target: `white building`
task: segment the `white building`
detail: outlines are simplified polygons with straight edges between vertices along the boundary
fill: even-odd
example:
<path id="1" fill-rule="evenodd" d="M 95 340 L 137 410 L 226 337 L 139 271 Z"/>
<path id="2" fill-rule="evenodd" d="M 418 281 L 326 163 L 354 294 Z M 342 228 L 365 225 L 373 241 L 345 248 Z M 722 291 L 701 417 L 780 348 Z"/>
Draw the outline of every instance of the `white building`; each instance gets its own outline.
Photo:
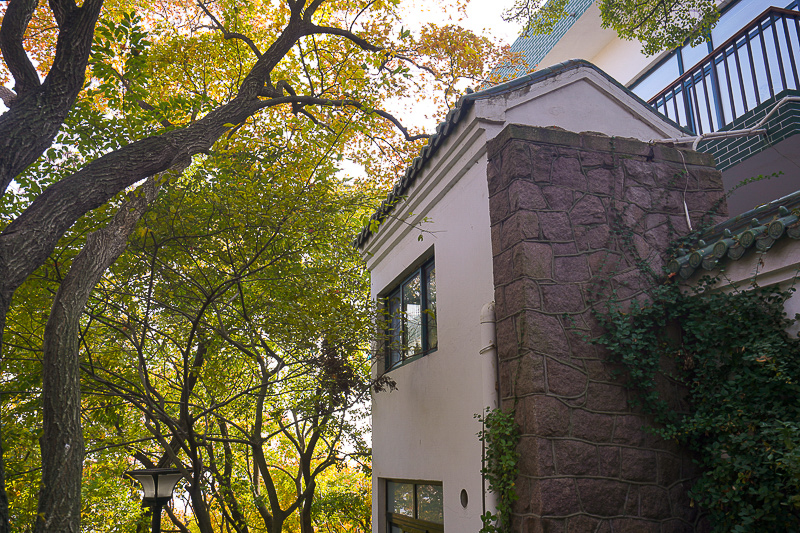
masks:
<path id="1" fill-rule="evenodd" d="M 668 481 L 646 479 L 647 466 L 681 461 L 680 453 L 643 442 L 631 445 L 623 429 L 637 421 L 615 389 L 593 374 L 592 361 L 560 367 L 554 336 L 532 337 L 522 329 L 520 318 L 534 308 L 542 321 L 557 322 L 561 310 L 547 308 L 548 295 L 584 290 L 578 278 L 582 268 L 594 274 L 593 238 L 611 201 L 643 204 L 643 213 L 678 220 L 703 214 L 722 190 L 719 178 L 707 172 L 708 158 L 644 143 L 750 127 L 767 115 L 783 97 L 798 95 L 798 13 L 773 10 L 747 24 L 768 5 L 754 0 L 727 3 L 707 49 L 683 48 L 651 59 L 640 55 L 637 44 L 619 40 L 612 32 L 600 29 L 598 9 L 585 0 L 572 0 L 574 15 L 559 25 L 552 36 L 523 38 L 513 45 L 540 67 L 532 74 L 462 98 L 374 216 L 380 223 L 377 233 L 364 229 L 357 240 L 372 276 L 372 294 L 395 318 L 386 324 L 387 345 L 381 348 L 374 370 L 395 380 L 398 390 L 373 395 L 373 532 L 427 531 L 478 532 L 483 511 L 493 510 L 492 494 L 486 492 L 480 472 L 482 453 L 476 414 L 503 401 L 526 402 L 523 444 L 530 452 L 519 487 L 523 502 L 515 531 L 535 530 L 547 521 L 580 529 L 601 520 L 607 508 L 592 508 L 586 501 L 605 499 L 609 515 L 635 529 L 664 524 L 693 531 L 695 516 L 677 504 L 686 472 Z M 783 179 L 756 183 L 731 201 L 733 215 L 798 188 L 800 103 L 783 104 L 763 125 L 768 135 L 701 140 L 698 147 L 715 155 L 726 188 L 751 175 L 784 171 Z M 588 446 L 591 458 L 638 453 L 643 471 L 585 472 L 564 460 L 565 452 L 577 456 Z M 656 175 L 672 167 L 694 178 L 694 190 L 673 191 L 667 181 L 641 187 L 632 161 Z M 793 240 L 781 239 L 769 275 L 785 281 L 798 252 Z M 642 227 L 641 246 L 657 264 L 664 235 L 656 228 Z M 675 269 L 688 277 L 703 265 L 713 269 L 711 244 L 699 258 L 680 258 Z M 517 186 L 539 181 L 543 171 L 568 182 L 568 200 L 553 189 Z M 531 174 L 498 193 L 497 175 Z M 517 166 L 502 150 L 505 143 L 525 152 Z M 621 497 L 638 501 L 637 511 L 613 507 Z M 610 430 L 607 437 L 589 435 L 583 424 Z M 537 286 L 514 291 L 517 301 L 510 303 L 513 286 L 522 281 Z M 748 214 L 773 217 L 778 204 Z M 569 387 L 584 381 L 585 392 L 572 398 Z M 541 376 L 524 365 L 543 360 Z M 526 271 L 516 282 L 505 274 L 515 269 Z M 550 433 L 540 428 L 559 425 L 561 416 L 567 425 Z M 501 311 L 495 337 L 494 301 Z M 550 159 L 531 155 L 543 145 Z M 552 399 L 560 401 L 548 412 L 541 406 Z M 530 265 L 549 271 L 540 280 Z M 519 381 L 522 372 L 534 372 L 529 381 Z M 754 260 L 744 252 L 738 266 Z"/>

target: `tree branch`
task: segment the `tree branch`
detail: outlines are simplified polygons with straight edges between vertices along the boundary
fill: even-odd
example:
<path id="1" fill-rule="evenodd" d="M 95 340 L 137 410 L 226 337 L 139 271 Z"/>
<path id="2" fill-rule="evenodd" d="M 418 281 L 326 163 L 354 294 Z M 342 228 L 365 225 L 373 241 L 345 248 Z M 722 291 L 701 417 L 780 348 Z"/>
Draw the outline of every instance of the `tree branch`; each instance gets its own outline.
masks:
<path id="1" fill-rule="evenodd" d="M 41 82 L 34 66 L 30 60 L 23 46 L 24 34 L 38 4 L 37 0 L 11 0 L 4 15 L 0 29 L 0 51 L 15 81 L 15 91 L 19 96 L 40 86 Z"/>

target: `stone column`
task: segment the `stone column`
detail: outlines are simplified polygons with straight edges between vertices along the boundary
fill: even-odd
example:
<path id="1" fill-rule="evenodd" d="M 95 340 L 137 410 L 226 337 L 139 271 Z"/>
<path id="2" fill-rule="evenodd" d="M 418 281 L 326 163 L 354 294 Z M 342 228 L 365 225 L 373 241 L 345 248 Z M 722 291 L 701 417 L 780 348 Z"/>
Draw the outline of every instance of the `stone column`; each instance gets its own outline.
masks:
<path id="1" fill-rule="evenodd" d="M 519 447 L 521 456 L 513 530 L 517 532 L 641 532 L 694 531 L 703 529 L 686 493 L 697 473 L 690 458 L 672 443 L 660 440 L 644 429 L 649 420 L 629 406 L 627 388 L 614 374 L 603 350 L 586 341 L 600 331 L 591 309 L 606 300 L 612 288 L 623 301 L 646 297 L 642 289 L 648 285 L 647 267 L 660 274 L 665 248 L 674 237 L 688 233 L 686 209 L 696 231 L 711 210 L 725 214 L 721 176 L 708 155 L 598 134 L 511 125 L 488 144 L 488 180 L 493 253 L 501 404 L 504 409 L 514 409 L 523 434 Z"/>

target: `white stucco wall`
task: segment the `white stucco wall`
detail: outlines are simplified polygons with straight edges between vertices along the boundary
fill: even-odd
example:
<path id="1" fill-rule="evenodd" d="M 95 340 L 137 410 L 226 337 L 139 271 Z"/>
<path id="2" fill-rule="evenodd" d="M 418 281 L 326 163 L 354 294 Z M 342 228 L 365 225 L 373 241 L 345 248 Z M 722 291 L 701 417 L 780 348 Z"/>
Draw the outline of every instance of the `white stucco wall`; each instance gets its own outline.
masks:
<path id="1" fill-rule="evenodd" d="M 448 531 L 478 531 L 482 512 L 481 447 L 477 435 L 480 425 L 473 415 L 482 411 L 480 349 L 480 311 L 485 304 L 493 300 L 492 262 L 486 177 L 485 132 L 484 128 L 473 128 L 465 154 L 446 154 L 437 182 L 416 183 L 411 201 L 399 213 L 416 212 L 432 221 L 422 225 L 426 232 L 401 224 L 382 228 L 369 251 L 376 254 L 367 260 L 371 272 L 373 297 L 398 283 L 408 267 L 433 248 L 436 266 L 438 348 L 435 352 L 391 371 L 389 375 L 397 384 L 398 390 L 376 394 L 373 399 L 373 462 L 374 484 L 374 531 L 385 531 L 382 516 L 385 496 L 379 480 L 385 478 L 443 482 L 444 520 Z M 460 491 L 467 490 L 469 501 L 466 509 L 460 505 Z"/>
<path id="2" fill-rule="evenodd" d="M 399 390 L 379 393 L 373 396 L 373 532 L 385 533 L 385 479 L 443 482 L 445 531 L 456 533 L 479 531 L 482 511 L 481 444 L 476 435 L 481 428 L 474 415 L 483 411 L 484 380 L 494 380 L 496 376 L 485 376 L 481 350 L 480 320 L 482 307 L 494 299 L 493 273 L 486 165 L 486 143 L 510 123 L 560 127 L 576 131 L 592 131 L 647 140 L 680 133 L 595 70 L 583 66 L 508 93 L 478 100 L 447 139 L 388 218 L 362 249 L 370 273 L 373 298 L 397 286 L 415 263 L 433 251 L 436 265 L 438 350 L 389 372 Z M 462 488 L 468 492 L 469 502 L 465 509 L 459 501 Z"/>
<path id="3" fill-rule="evenodd" d="M 760 287 L 777 286 L 784 290 L 793 287 L 800 290 L 800 241 L 784 236 L 765 253 L 758 253 L 752 250 L 739 260 L 735 261 L 726 260 L 724 276 L 717 286 L 722 290 L 746 290 L 751 287 L 751 283 L 754 277 Z M 800 312 L 800 296 L 797 290 L 784 306 L 789 317 L 793 317 Z M 796 335 L 800 332 L 800 322 L 789 329 L 790 333 Z"/>
<path id="4" fill-rule="evenodd" d="M 584 59 L 596 65 L 626 86 L 633 82 L 641 74 L 660 60 L 667 52 L 648 57 L 641 53 L 641 44 L 637 41 L 622 40 L 617 36 L 615 31 L 602 28 L 599 8 L 596 3 L 591 6 L 543 58 L 538 66 L 539 70 L 570 59 Z"/>

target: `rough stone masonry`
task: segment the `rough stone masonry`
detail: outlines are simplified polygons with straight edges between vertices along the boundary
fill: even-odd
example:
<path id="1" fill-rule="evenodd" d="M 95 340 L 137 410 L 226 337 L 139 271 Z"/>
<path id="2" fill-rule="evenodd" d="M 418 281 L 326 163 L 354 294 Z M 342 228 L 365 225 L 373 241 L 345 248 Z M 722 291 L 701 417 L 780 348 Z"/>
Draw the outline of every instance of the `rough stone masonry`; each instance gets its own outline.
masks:
<path id="1" fill-rule="evenodd" d="M 713 213 L 725 217 L 721 176 L 708 155 L 628 139 L 556 129 L 511 125 L 488 144 L 488 178 L 495 289 L 501 407 L 514 410 L 523 435 L 518 448 L 521 454 L 513 532 L 691 532 L 705 530 L 704 522 L 685 494 L 697 472 L 690 456 L 644 429 L 649 420 L 628 405 L 628 392 L 601 348 L 586 341 L 599 331 L 592 309 L 608 299 L 612 289 L 624 301 L 646 298 L 642 289 L 647 286 L 646 266 L 660 274 L 666 247 L 673 238 L 689 232 L 685 212 L 687 208 L 695 231 Z M 681 390 L 674 388 L 677 409 L 681 407 Z"/>

